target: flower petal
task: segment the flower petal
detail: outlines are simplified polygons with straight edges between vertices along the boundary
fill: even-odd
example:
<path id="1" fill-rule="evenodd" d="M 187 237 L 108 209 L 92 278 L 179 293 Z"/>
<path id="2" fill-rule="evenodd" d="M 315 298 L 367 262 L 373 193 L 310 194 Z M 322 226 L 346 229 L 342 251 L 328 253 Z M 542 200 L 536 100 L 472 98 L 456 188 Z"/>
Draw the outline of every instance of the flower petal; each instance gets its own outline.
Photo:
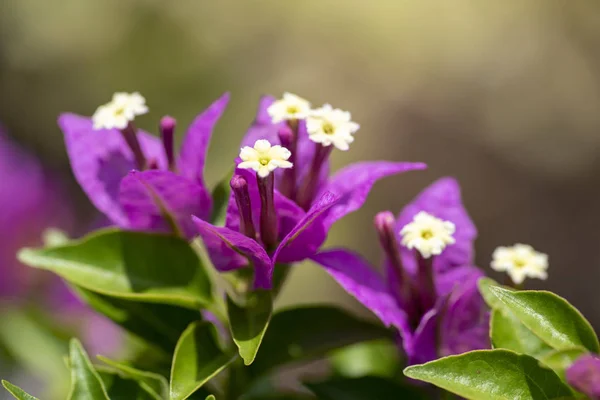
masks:
<path id="1" fill-rule="evenodd" d="M 340 285 L 346 291 L 376 315 L 385 325 L 397 327 L 403 336 L 410 336 L 410 330 L 405 312 L 399 307 L 394 298 L 389 292 L 383 278 L 361 257 L 356 253 L 343 249 L 334 249 L 321 252 L 311 257 L 311 259 L 324 267 L 325 271 L 331 275 Z"/>
<path id="2" fill-rule="evenodd" d="M 194 216 L 193 220 L 215 267 L 221 271 L 227 271 L 244 267 L 248 265 L 246 258 L 252 262 L 255 274 L 255 288 L 267 289 L 271 288 L 272 275 L 272 271 L 271 261 L 268 255 L 261 245 L 254 240 L 245 236 L 240 233 L 224 227 L 217 227 Z"/>
<path id="3" fill-rule="evenodd" d="M 414 216 L 420 211 L 424 211 L 438 218 L 454 222 L 456 229 L 454 236 L 456 243 L 447 247 L 440 256 L 436 256 L 434 260 L 434 266 L 437 271 L 444 271 L 453 267 L 473 264 L 473 242 L 477 235 L 477 230 L 465 209 L 462 203 L 459 183 L 454 178 L 442 178 L 435 182 L 424 190 L 408 205 L 402 210 L 398 217 L 396 228 L 397 233 L 407 224 L 411 222 Z M 416 270 L 416 259 L 413 252 L 401 246 L 401 254 L 403 265 L 407 270 L 412 272 Z"/>
<path id="4" fill-rule="evenodd" d="M 328 230 L 323 226 L 323 217 L 324 219 L 328 210 L 337 203 L 338 199 L 333 193 L 326 192 L 321 197 L 308 211 L 306 214 L 284 238 L 279 245 L 273 256 L 273 262 L 287 263 L 300 261 L 316 253 L 327 237 Z"/>
<path id="5" fill-rule="evenodd" d="M 403 341 L 403 346 L 408 358 L 408 365 L 420 364 L 428 362 L 438 358 L 437 351 L 437 335 L 441 309 L 444 307 L 445 299 L 441 297 L 434 308 L 425 313 L 412 337 L 412 341 Z"/>
<path id="6" fill-rule="evenodd" d="M 566 374 L 567 382 L 578 391 L 584 393 L 592 399 L 596 399 L 600 398 L 600 358 L 596 355 L 587 354 L 578 359 L 567 369 Z"/>
<path id="7" fill-rule="evenodd" d="M 188 129 L 183 142 L 177 164 L 181 174 L 186 177 L 199 183 L 204 186 L 204 180 L 203 175 L 208 147 L 213 130 L 227 106 L 229 99 L 229 93 L 225 93 L 198 116 L 194 120 Z"/>
<path id="8" fill-rule="evenodd" d="M 122 137 L 121 133 L 116 130 L 94 130 L 91 119 L 73 114 L 67 113 L 60 116 L 58 123 L 64 134 L 67 151 L 75 177 L 94 205 L 115 223 L 123 227 L 128 227 L 128 220 L 118 201 L 120 180 L 135 166 L 133 154 Z M 162 146 L 159 140 L 143 132 L 138 132 L 138 139 L 147 159 L 155 160 L 160 167 L 164 167 L 166 162 Z"/>
<path id="9" fill-rule="evenodd" d="M 398 162 L 377 161 L 373 162 L 366 162 L 356 163 L 342 169 L 335 174 L 324 189 L 333 193 L 341 197 L 336 205 L 330 209 L 324 223 L 327 229 L 335 222 L 344 216 L 360 208 L 364 203 L 372 187 L 377 180 L 392 175 L 413 170 L 418 170 L 425 169 L 426 165 L 422 163 Z"/>
<path id="10" fill-rule="evenodd" d="M 204 187 L 193 181 L 169 171 L 149 170 L 144 172 L 132 171 L 121 181 L 119 201 L 129 221 L 129 227 L 136 230 L 156 232 L 173 232 L 178 233 L 187 238 L 195 236 L 196 231 L 191 220 L 192 215 L 200 216 L 206 219 L 210 214 L 210 203 L 207 204 Z"/>
<path id="11" fill-rule="evenodd" d="M 477 284 L 478 279 L 484 275 L 481 270 L 474 267 L 459 267 L 462 272 L 458 273 L 454 270 L 447 273 L 437 281 L 450 281 L 454 279 L 455 284 L 450 290 L 448 300 L 441 327 L 443 333 L 439 356 L 444 356 L 462 353 L 473 350 L 491 348 L 489 336 L 489 310 L 479 292 Z M 455 275 L 449 279 L 449 275 Z"/>

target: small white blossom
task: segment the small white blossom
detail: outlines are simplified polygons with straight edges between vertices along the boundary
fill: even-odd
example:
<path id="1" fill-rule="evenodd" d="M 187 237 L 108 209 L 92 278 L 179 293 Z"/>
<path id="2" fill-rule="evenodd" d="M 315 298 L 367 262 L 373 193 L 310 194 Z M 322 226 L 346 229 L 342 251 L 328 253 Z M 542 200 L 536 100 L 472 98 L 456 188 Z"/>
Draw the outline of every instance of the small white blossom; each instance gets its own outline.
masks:
<path id="1" fill-rule="evenodd" d="M 111 102 L 103 105 L 98 108 L 92 117 L 93 125 L 94 129 L 125 129 L 129 123 L 134 120 L 135 116 L 144 114 L 148 112 L 148 108 L 145 103 L 145 98 L 137 92 L 129 94 L 129 93 L 118 92 L 114 94 Z"/>
<path id="2" fill-rule="evenodd" d="M 296 120 L 305 119 L 309 114 L 311 110 L 311 106 L 308 101 L 296 95 L 285 92 L 283 98 L 275 101 L 268 107 L 267 111 L 272 120 L 273 123 L 277 123 L 286 120 Z"/>
<path id="3" fill-rule="evenodd" d="M 307 131 L 311 140 L 324 146 L 328 146 L 333 145 L 340 150 L 345 151 L 349 149 L 349 144 L 354 141 L 353 134 L 359 129 L 360 125 L 352 121 L 350 112 L 345 111 L 338 109 L 333 109 L 331 105 L 325 104 L 324 106 L 313 111 L 307 119 Z"/>
<path id="4" fill-rule="evenodd" d="M 440 255 L 447 246 L 455 243 L 453 236 L 455 230 L 455 226 L 452 222 L 443 220 L 435 217 L 421 210 L 414 218 L 412 222 L 404 226 L 400 232 L 402 236 L 401 244 L 409 249 L 415 249 L 419 251 L 424 258 L 429 258 L 433 255 Z"/>
<path id="5" fill-rule="evenodd" d="M 278 168 L 292 168 L 293 164 L 288 160 L 292 153 L 286 148 L 279 145 L 271 146 L 270 141 L 262 139 L 255 142 L 254 147 L 246 146 L 241 149 L 239 156 L 243 161 L 237 167 L 244 169 L 251 169 L 257 172 L 258 176 L 265 179 L 271 172 Z"/>
<path id="6" fill-rule="evenodd" d="M 547 279 L 548 259 L 548 255 L 535 251 L 530 245 L 520 244 L 516 244 L 511 247 L 499 247 L 494 251 L 491 266 L 495 271 L 505 271 L 516 285 L 521 284 L 527 277 L 543 279 Z"/>

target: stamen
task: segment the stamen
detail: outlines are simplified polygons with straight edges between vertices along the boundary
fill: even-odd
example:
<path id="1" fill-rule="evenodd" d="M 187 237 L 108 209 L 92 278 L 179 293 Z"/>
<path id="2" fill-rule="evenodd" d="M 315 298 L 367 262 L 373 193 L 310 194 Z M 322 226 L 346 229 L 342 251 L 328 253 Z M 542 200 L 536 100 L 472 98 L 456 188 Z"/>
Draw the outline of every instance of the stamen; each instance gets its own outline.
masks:
<path id="1" fill-rule="evenodd" d="M 435 305 L 436 293 L 433 269 L 433 257 L 428 258 L 424 258 L 419 252 L 415 252 L 416 254 L 418 266 L 416 280 L 416 293 L 418 298 L 420 309 L 419 311 L 422 316 Z"/>
<path id="2" fill-rule="evenodd" d="M 295 157 L 297 142 L 297 132 L 294 132 L 290 127 L 286 126 L 279 130 L 278 135 L 280 140 L 281 146 L 290 150 L 291 154 L 288 160 L 293 164 L 295 163 Z M 283 175 L 279 187 L 279 191 L 285 196 L 292 200 L 295 196 L 296 188 L 296 172 L 295 168 L 288 168 L 283 171 Z"/>
<path id="3" fill-rule="evenodd" d="M 165 116 L 161 119 L 159 129 L 160 129 L 163 145 L 168 162 L 169 170 L 174 171 L 176 167 L 175 165 L 174 150 L 174 130 L 176 126 L 176 120 L 169 116 Z"/>
<path id="4" fill-rule="evenodd" d="M 240 232 L 253 239 L 256 239 L 256 232 L 253 224 L 251 202 L 247 182 L 245 178 L 239 175 L 234 175 L 230 182 L 230 186 L 233 192 L 240 215 Z"/>
<path id="5" fill-rule="evenodd" d="M 416 315 L 413 296 L 413 290 L 410 278 L 403 267 L 401 262 L 399 248 L 394 229 L 395 219 L 393 215 L 390 211 L 383 211 L 376 215 L 374 221 L 375 227 L 379 237 L 380 244 L 384 251 L 386 258 L 390 264 L 395 274 L 396 282 L 397 286 L 391 289 L 398 295 L 402 307 L 406 310 L 408 315 L 412 316 Z"/>
<path id="6" fill-rule="evenodd" d="M 309 171 L 306 175 L 304 179 L 301 187 L 297 194 L 297 202 L 303 209 L 308 210 L 310 207 L 314 198 L 317 194 L 316 192 L 318 188 L 319 181 L 323 165 L 330 155 L 333 148 L 332 146 L 324 146 L 317 144 L 313 160 Z"/>
<path id="7" fill-rule="evenodd" d="M 263 243 L 268 251 L 272 250 L 277 246 L 278 238 L 278 220 L 274 203 L 274 175 L 270 174 L 264 178 L 257 175 L 258 186 L 261 202 L 260 229 L 260 235 Z"/>
<path id="8" fill-rule="evenodd" d="M 147 167 L 145 155 L 142 150 L 136 134 L 137 130 L 131 121 L 125 128 L 120 130 L 122 135 L 133 154 L 135 159 L 135 163 L 138 170 L 143 170 Z"/>

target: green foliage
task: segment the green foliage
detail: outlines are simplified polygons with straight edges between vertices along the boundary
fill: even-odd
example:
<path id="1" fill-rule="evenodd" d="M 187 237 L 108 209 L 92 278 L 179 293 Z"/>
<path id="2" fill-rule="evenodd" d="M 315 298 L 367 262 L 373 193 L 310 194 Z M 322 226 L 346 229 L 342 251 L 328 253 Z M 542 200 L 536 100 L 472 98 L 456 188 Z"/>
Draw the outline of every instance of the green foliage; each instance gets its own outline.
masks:
<path id="1" fill-rule="evenodd" d="M 2 380 L 2 384 L 4 387 L 15 399 L 20 400 L 38 400 L 38 399 L 28 394 L 18 387 L 5 380 Z"/>
<path id="2" fill-rule="evenodd" d="M 393 378 L 400 370 L 400 357 L 397 344 L 389 340 L 375 340 L 362 342 L 334 351 L 330 358 L 334 371 L 341 376 L 355 378 L 366 376 L 375 376 Z"/>
<path id="3" fill-rule="evenodd" d="M 98 359 L 105 363 L 116 371 L 121 375 L 137 382 L 151 392 L 158 398 L 167 398 L 169 389 L 167 379 L 159 374 L 140 370 L 124 363 L 117 362 L 98 355 Z"/>
<path id="4" fill-rule="evenodd" d="M 153 390 L 143 383 L 126 377 L 115 371 L 107 369 L 98 369 L 98 373 L 101 378 L 104 385 L 111 400 L 162 400 L 164 399 Z"/>
<path id="5" fill-rule="evenodd" d="M 232 353 L 222 350 L 217 338 L 217 332 L 214 326 L 208 322 L 199 322 L 191 325 L 185 330 L 180 339 L 175 350 L 171 372 L 170 387 L 170 400 L 182 400 L 187 399 L 199 389 L 208 381 L 224 369 L 235 357 Z"/>
<path id="6" fill-rule="evenodd" d="M 239 353 L 243 360 L 245 365 L 250 365 L 254 361 L 270 321 L 272 312 L 273 305 L 272 294 L 268 291 L 257 291 L 249 294 L 244 305 L 237 305 L 229 296 L 227 302 L 227 307 L 232 337 L 239 350 Z"/>
<path id="7" fill-rule="evenodd" d="M 148 303 L 107 296 L 74 286 L 73 288 L 79 296 L 83 300 L 96 311 L 106 316 L 130 332 L 162 350 L 162 355 L 170 363 L 171 355 L 182 332 L 193 322 L 201 318 L 200 312 L 167 304 Z"/>
<path id="8" fill-rule="evenodd" d="M 542 367 L 536 358 L 526 355 L 521 355 L 507 350 L 498 349 L 474 351 L 460 355 L 442 358 L 422 365 L 412 366 L 405 369 L 405 375 L 411 378 L 428 382 L 465 398 L 476 400 L 494 400 L 563 399 L 572 397 L 572 393 L 568 386 L 552 370 Z"/>
<path id="9" fill-rule="evenodd" d="M 409 399 L 413 400 L 426 399 L 425 395 L 414 388 L 399 385 L 397 382 L 379 377 L 362 377 L 360 378 L 334 378 L 326 381 L 315 383 L 304 383 L 308 388 L 317 395 L 320 400 L 388 400 Z"/>
<path id="10" fill-rule="evenodd" d="M 597 354 L 600 350 L 598 339 L 589 322 L 571 305 L 564 299 L 552 293 L 544 291 L 512 291 L 496 286 L 490 286 L 490 290 L 515 316 L 518 320 L 542 340 L 555 349 L 566 349 L 576 347 L 583 347 Z"/>
<path id="11" fill-rule="evenodd" d="M 219 226 L 223 226 L 225 222 L 229 198 L 231 192 L 230 181 L 234 171 L 230 171 L 213 189 L 212 193 L 213 205 L 211 220 L 213 224 Z"/>
<path id="12" fill-rule="evenodd" d="M 553 350 L 537 336 L 520 322 L 513 313 L 508 310 L 498 309 L 493 309 L 490 324 L 490 335 L 492 344 L 494 348 L 502 348 L 514 351 L 521 354 L 527 354 L 537 358 Z"/>
<path id="13" fill-rule="evenodd" d="M 42 249 L 24 249 L 20 251 L 19 258 L 22 262 L 31 266 L 52 271 L 76 286 L 104 295 L 122 299 L 175 305 L 194 309 L 210 306 L 213 302 L 212 283 L 199 258 L 186 241 L 172 236 L 106 229 L 89 235 L 82 239 L 61 246 Z"/>
<path id="14" fill-rule="evenodd" d="M 255 376 L 262 375 L 283 364 L 307 360 L 322 357 L 329 352 L 361 341 L 393 337 L 390 331 L 378 324 L 361 320 L 337 308 L 329 306 L 306 306 L 297 308 L 286 309 L 276 313 L 264 338 L 262 348 L 250 370 Z"/>
<path id="15" fill-rule="evenodd" d="M 70 344 L 70 350 L 69 357 L 71 372 L 71 389 L 68 400 L 111 400 L 97 371 L 94 369 L 88 356 L 85 352 L 79 341 L 73 339 Z"/>
<path id="16" fill-rule="evenodd" d="M 557 350 L 547 353 L 543 357 L 539 358 L 542 364 L 547 366 L 555 371 L 561 379 L 565 380 L 565 370 L 574 362 L 583 355 L 587 353 L 586 349 L 580 348 L 571 348 L 569 349 Z"/>

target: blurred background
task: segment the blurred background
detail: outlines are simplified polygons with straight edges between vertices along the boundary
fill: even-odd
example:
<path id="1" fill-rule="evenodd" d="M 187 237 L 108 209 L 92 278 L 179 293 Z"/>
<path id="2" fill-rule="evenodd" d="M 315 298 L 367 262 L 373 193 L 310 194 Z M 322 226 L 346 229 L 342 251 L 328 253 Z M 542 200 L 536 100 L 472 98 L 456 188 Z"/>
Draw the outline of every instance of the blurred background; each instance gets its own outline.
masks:
<path id="1" fill-rule="evenodd" d="M 89 115 L 116 91 L 141 91 L 152 112 L 138 119 L 141 127 L 155 132 L 160 116 L 170 113 L 183 126 L 224 91 L 232 91 L 232 103 L 213 136 L 208 173 L 209 184 L 221 179 L 237 153 L 239 141 L 253 117 L 260 94 L 290 91 L 319 104 L 326 102 L 351 111 L 361 128 L 350 151 L 333 153 L 334 168 L 365 159 L 425 161 L 430 170 L 391 178 L 376 186 L 364 208 L 335 225 L 328 244 L 353 247 L 377 265 L 381 257 L 371 223 L 376 211 L 387 209 L 397 212 L 432 180 L 451 174 L 462 183 L 464 202 L 479 229 L 477 264 L 489 272 L 490 255 L 496 246 L 525 242 L 550 255 L 549 280 L 527 282 L 528 287 L 553 290 L 574 303 L 600 329 L 600 184 L 600 3 L 594 0 L 508 0 L 504 1 L 444 0 L 318 0 L 298 2 L 268 0 L 172 1 L 148 0 L 0 0 L 0 119 L 5 132 L 0 143 L 0 222 L 0 250 L 3 309 L 0 338 L 22 331 L 21 340 L 1 346 L 1 353 L 30 367 L 26 373 L 7 366 L 2 372 L 31 379 L 48 373 L 23 347 L 29 327 L 42 319 L 28 311 L 37 300 L 50 315 L 56 298 L 69 297 L 62 285 L 45 276 L 29 279 L 13 258 L 17 248 L 39 242 L 44 228 L 55 225 L 74 235 L 86 231 L 98 216 L 73 179 L 56 119 L 63 110 Z M 337 302 L 361 311 L 323 272 L 309 264 L 297 267 L 280 303 Z M 119 336 L 103 325 L 100 343 L 112 351 L 119 350 Z M 82 329 L 90 324 L 78 322 L 72 329 Z M 50 355 L 61 358 L 60 348 Z M 26 282 L 19 289 L 12 281 Z"/>

